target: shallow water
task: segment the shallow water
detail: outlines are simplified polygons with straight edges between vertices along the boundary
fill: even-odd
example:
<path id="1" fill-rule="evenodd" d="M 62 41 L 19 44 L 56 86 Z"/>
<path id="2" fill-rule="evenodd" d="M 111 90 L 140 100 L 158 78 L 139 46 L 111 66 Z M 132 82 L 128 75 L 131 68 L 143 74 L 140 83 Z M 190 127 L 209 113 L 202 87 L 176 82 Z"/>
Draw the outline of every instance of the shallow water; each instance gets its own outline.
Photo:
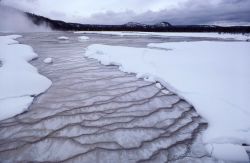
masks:
<path id="1" fill-rule="evenodd" d="M 93 43 L 130 46 L 137 47 L 146 47 L 147 43 L 173 41 L 197 41 L 204 38 L 184 38 L 180 37 L 168 38 L 130 36 L 126 37 L 91 34 L 83 34 L 91 40 L 79 41 L 77 37 L 83 35 L 70 32 L 53 32 L 49 33 L 25 33 L 23 38 L 19 39 L 20 43 L 31 45 L 40 57 L 31 63 L 36 66 L 41 74 L 46 76 L 54 83 L 48 91 L 36 98 L 27 112 L 17 116 L 0 122 L 0 158 L 1 162 L 31 161 L 72 162 L 175 162 L 193 162 L 216 161 L 209 156 L 201 142 L 201 133 L 208 126 L 190 104 L 165 88 L 160 88 L 158 84 L 137 79 L 134 74 L 129 74 L 119 71 L 117 66 L 105 66 L 93 59 L 84 58 L 84 48 Z M 53 64 L 46 64 L 42 61 L 48 57 L 53 57 Z M 58 36 L 67 36 L 70 40 L 62 41 L 58 40 Z"/>

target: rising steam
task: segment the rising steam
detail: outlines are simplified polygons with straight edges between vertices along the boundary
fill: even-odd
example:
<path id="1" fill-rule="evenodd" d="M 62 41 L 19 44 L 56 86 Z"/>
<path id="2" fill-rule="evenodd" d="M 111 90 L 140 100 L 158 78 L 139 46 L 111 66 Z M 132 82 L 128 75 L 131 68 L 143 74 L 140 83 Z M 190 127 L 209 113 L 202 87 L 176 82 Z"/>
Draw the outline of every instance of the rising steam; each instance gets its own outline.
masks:
<path id="1" fill-rule="evenodd" d="M 51 29 L 44 24 L 45 25 L 40 25 L 38 26 L 34 24 L 31 20 L 29 20 L 27 16 L 22 12 L 12 8 L 4 6 L 0 4 L 0 19 L 1 17 L 0 26 L 0 32 L 44 32 L 51 31 Z M 1 4 L 1 0 L 0 2 Z"/>

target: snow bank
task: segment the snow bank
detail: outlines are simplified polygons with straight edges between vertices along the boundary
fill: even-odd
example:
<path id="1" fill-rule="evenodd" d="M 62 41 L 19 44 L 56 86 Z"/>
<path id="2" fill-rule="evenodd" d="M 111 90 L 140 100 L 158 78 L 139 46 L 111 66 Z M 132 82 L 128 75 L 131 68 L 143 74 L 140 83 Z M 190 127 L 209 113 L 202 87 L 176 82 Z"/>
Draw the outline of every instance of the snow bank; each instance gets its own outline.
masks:
<path id="1" fill-rule="evenodd" d="M 58 37 L 58 40 L 68 40 L 69 38 L 65 36 L 62 36 Z"/>
<path id="2" fill-rule="evenodd" d="M 79 38 L 78 36 L 79 41 L 84 41 L 89 39 L 89 37 L 85 36 L 80 36 Z"/>
<path id="3" fill-rule="evenodd" d="M 212 38 L 225 39 L 244 40 L 244 41 L 250 39 L 250 37 L 249 35 L 235 34 L 228 34 L 210 33 L 195 33 L 169 32 L 118 32 L 100 31 L 79 31 L 73 33 L 82 34 L 97 34 L 110 35 L 125 36 L 145 36 L 164 37 L 201 37 Z"/>
<path id="4" fill-rule="evenodd" d="M 48 89 L 51 85 L 51 81 L 37 72 L 37 69 L 27 62 L 37 57 L 30 46 L 20 44 L 16 44 L 19 42 L 12 40 L 21 36 L 15 35 L 10 36 L 0 36 L 0 59 L 1 63 L 0 70 L 0 120 L 2 120 L 16 115 L 21 113 L 27 109 L 33 100 L 34 96 L 38 95 Z"/>
<path id="5" fill-rule="evenodd" d="M 244 161 L 248 160 L 247 154 L 241 144 L 250 144 L 250 77 L 250 43 L 244 42 L 211 42 L 204 41 L 200 42 L 185 42 L 173 43 L 151 44 L 147 45 L 151 48 L 137 48 L 117 46 L 112 46 L 95 44 L 88 47 L 85 56 L 97 59 L 106 65 L 111 64 L 119 64 L 121 70 L 127 72 L 136 72 L 138 77 L 150 76 L 147 78 L 152 81 L 157 80 L 183 97 L 194 105 L 199 114 L 205 118 L 208 122 L 209 126 L 203 137 L 205 143 L 214 147 L 208 152 L 213 152 L 213 156 L 223 159 L 227 158 L 234 160 Z M 224 151 L 223 157 L 220 150 L 226 146 L 230 146 L 230 149 Z M 233 151 L 241 149 L 241 157 L 238 157 L 238 153 Z M 152 49 L 152 47 L 168 49 L 170 50 L 162 50 Z"/>

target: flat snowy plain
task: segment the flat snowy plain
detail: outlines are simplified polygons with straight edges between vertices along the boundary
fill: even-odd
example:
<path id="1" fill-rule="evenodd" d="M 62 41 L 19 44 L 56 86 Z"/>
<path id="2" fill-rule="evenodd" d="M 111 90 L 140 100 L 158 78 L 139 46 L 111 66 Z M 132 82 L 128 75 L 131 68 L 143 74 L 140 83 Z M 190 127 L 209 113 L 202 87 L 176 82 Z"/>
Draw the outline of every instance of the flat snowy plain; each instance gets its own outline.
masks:
<path id="1" fill-rule="evenodd" d="M 89 46 L 86 50 L 85 56 L 100 60 L 102 64 L 108 65 L 113 64 L 119 65 L 121 70 L 125 72 L 136 73 L 138 77 L 153 81 L 159 81 L 168 88 L 184 98 L 194 105 L 198 113 L 208 121 L 209 126 L 202 139 L 206 145 L 207 149 L 214 157 L 225 160 L 236 161 L 250 161 L 246 152 L 247 149 L 241 144 L 250 144 L 250 86 L 250 43 L 242 41 L 235 42 L 201 41 L 196 42 L 149 43 L 147 48 L 141 48 L 95 44 Z M 213 34 L 201 34 L 200 37 L 227 38 L 238 40 L 246 40 L 249 36 L 235 35 L 222 35 L 211 33 Z M 182 36 L 197 37 L 197 34 L 167 33 L 163 35 L 166 36 Z M 121 36 L 127 35 L 122 32 L 100 32 L 100 34 L 109 34 Z M 128 33 L 135 35 L 145 35 L 145 33 Z"/>

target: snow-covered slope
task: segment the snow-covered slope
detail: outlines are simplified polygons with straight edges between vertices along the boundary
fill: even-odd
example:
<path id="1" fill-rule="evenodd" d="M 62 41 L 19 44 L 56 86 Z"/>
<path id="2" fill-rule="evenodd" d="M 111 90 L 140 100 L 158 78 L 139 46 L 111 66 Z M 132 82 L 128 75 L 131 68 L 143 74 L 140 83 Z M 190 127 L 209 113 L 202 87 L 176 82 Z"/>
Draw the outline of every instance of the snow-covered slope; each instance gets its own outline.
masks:
<path id="1" fill-rule="evenodd" d="M 151 44 L 147 45 L 151 48 L 159 48 L 167 50 L 160 50 L 145 48 L 137 48 L 118 46 L 99 45 L 95 44 L 88 47 L 85 56 L 97 59 L 106 65 L 111 64 L 116 64 L 121 65 L 120 70 L 127 72 L 136 72 L 138 77 L 145 77 L 149 80 L 157 80 L 162 82 L 166 86 L 176 92 L 194 105 L 200 115 L 204 117 L 208 122 L 209 126 L 203 137 L 204 141 L 209 151 L 216 157 L 220 159 L 235 161 L 249 161 L 248 156 L 242 144 L 250 144 L 250 86 L 250 57 L 249 53 L 250 49 L 250 43 L 244 42 L 212 42 L 203 41 L 199 42 L 187 42 L 173 43 Z"/>
<path id="2" fill-rule="evenodd" d="M 16 115 L 21 113 L 27 109 L 32 102 L 34 98 L 34 96 L 38 95 L 48 89 L 51 85 L 51 81 L 37 72 L 37 69 L 27 62 L 37 57 L 37 54 L 35 54 L 30 46 L 25 45 L 17 44 L 18 42 L 13 39 L 15 39 L 22 36 L 14 35 L 10 36 L 0 36 L 0 60 L 1 64 L 0 65 L 0 120 L 2 120 Z"/>

